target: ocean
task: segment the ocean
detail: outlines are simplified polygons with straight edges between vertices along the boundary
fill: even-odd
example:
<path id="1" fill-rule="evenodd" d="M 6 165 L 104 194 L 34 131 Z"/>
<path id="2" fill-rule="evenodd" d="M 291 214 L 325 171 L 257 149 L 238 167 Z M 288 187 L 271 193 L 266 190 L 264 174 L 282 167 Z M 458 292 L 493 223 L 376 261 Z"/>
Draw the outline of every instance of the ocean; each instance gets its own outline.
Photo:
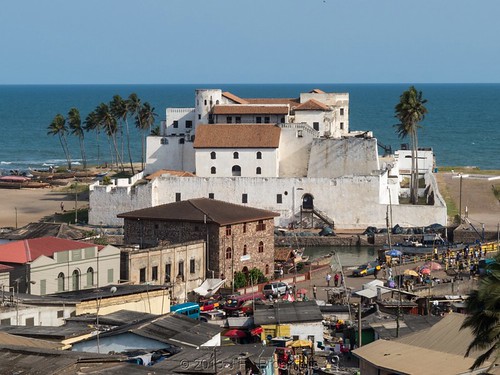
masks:
<path id="1" fill-rule="evenodd" d="M 165 119 L 166 107 L 194 107 L 194 89 L 199 88 L 220 88 L 242 97 L 297 97 L 301 93 L 316 88 L 329 92 L 348 92 L 350 96 L 350 130 L 371 130 L 381 144 L 398 149 L 402 143 L 409 143 L 409 139 L 403 141 L 397 137 L 395 130 L 394 108 L 402 92 L 408 88 L 407 84 L 197 84 L 193 85 L 0 85 L 0 169 L 7 172 L 11 169 L 46 168 L 50 165 L 65 166 L 65 158 L 57 136 L 47 135 L 47 128 L 56 114 L 66 115 L 71 107 L 79 108 L 83 120 L 100 102 L 109 102 L 116 93 L 125 98 L 134 91 L 144 101 L 150 102 L 158 115 L 156 124 Z M 500 169 L 500 84 L 416 84 L 416 88 L 422 91 L 427 103 L 428 113 L 419 132 L 419 146 L 433 148 L 438 166 L 474 166 L 483 169 Z M 85 138 L 87 157 L 90 164 L 98 164 L 96 134 L 87 133 Z M 140 135 L 131 122 L 132 136 L 132 151 L 134 161 L 140 161 L 141 145 Z M 100 140 L 100 163 L 111 162 L 109 145 L 101 133 Z M 78 140 L 70 135 L 69 140 L 72 160 L 77 164 L 81 162 Z"/>

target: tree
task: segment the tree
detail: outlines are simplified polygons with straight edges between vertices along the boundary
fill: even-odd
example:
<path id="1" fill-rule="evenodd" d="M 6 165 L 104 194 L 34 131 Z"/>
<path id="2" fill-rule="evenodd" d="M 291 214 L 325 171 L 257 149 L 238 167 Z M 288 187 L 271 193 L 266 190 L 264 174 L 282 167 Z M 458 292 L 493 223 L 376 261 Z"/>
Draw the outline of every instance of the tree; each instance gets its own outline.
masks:
<path id="1" fill-rule="evenodd" d="M 91 111 L 87 116 L 84 123 L 84 128 L 87 132 L 91 131 L 95 131 L 96 133 L 97 156 L 97 165 L 101 164 L 100 163 L 100 145 L 99 141 L 100 125 L 95 111 Z"/>
<path id="2" fill-rule="evenodd" d="M 267 282 L 268 280 L 265 276 L 260 269 L 254 267 L 249 271 L 248 276 L 248 284 L 251 285 L 255 285 L 261 283 Z"/>
<path id="3" fill-rule="evenodd" d="M 73 107 L 69 110 L 67 120 L 71 134 L 77 137 L 79 140 L 81 154 L 83 166 L 83 170 L 87 168 L 86 154 L 85 150 L 84 137 L 84 129 L 82 125 L 79 109 Z"/>
<path id="4" fill-rule="evenodd" d="M 140 99 L 137 95 L 136 93 L 131 93 L 128 98 L 127 101 L 127 105 L 129 113 L 129 115 L 136 119 L 136 126 L 140 129 L 142 129 L 142 124 L 137 125 L 138 118 L 141 110 L 142 103 Z M 144 168 L 144 141 L 142 137 L 141 138 L 141 142 L 142 147 L 141 152 L 141 164 L 143 170 Z"/>
<path id="5" fill-rule="evenodd" d="M 425 115 L 428 111 L 424 105 L 428 100 L 422 98 L 422 92 L 416 90 L 414 86 L 412 86 L 406 91 L 404 91 L 400 97 L 400 101 L 395 107 L 395 116 L 399 121 L 399 123 L 395 125 L 398 136 L 403 139 L 409 136 L 411 140 L 411 162 L 410 201 L 413 204 L 418 204 L 418 199 L 419 174 L 418 172 L 418 139 L 417 132 L 420 127 L 419 123 L 424 119 Z"/>
<path id="6" fill-rule="evenodd" d="M 474 350 L 487 350 L 476 359 L 471 369 L 475 369 L 479 367 L 493 355 L 494 358 L 490 367 L 487 372 L 498 362 L 500 355 L 500 254 L 496 254 L 495 263 L 488 265 L 486 275 L 481 278 L 478 289 L 471 292 L 466 302 L 466 306 L 468 314 L 463 323 L 461 329 L 470 328 L 474 336 L 473 340 L 468 347 L 466 354 L 467 357 Z"/>
<path id="7" fill-rule="evenodd" d="M 118 130 L 117 121 L 111 112 L 110 108 L 106 103 L 101 103 L 96 110 L 97 121 L 105 131 L 113 146 L 115 152 L 116 158 L 116 165 L 118 169 L 120 163 L 122 170 L 124 170 L 123 162 L 121 159 L 117 144 L 116 135 Z"/>
<path id="8" fill-rule="evenodd" d="M 142 140 L 142 167 L 144 170 L 145 150 L 145 140 L 147 131 L 151 132 L 152 126 L 154 125 L 155 119 L 158 115 L 154 112 L 155 108 L 151 106 L 147 101 L 141 107 L 136 117 L 136 125 L 138 129 L 142 131 L 143 135 Z"/>
<path id="9" fill-rule="evenodd" d="M 233 281 L 234 289 L 237 289 L 245 287 L 247 281 L 246 280 L 246 274 L 240 271 L 234 274 L 234 279 Z"/>
<path id="10" fill-rule="evenodd" d="M 66 121 L 63 115 L 57 114 L 54 118 L 50 125 L 49 125 L 47 134 L 53 136 L 57 135 L 59 138 L 61 146 L 62 147 L 66 157 L 68 165 L 68 169 L 71 170 L 71 159 L 66 137 L 68 130 L 66 125 Z"/>
<path id="11" fill-rule="evenodd" d="M 125 122 L 126 127 L 126 131 L 127 147 L 129 159 L 131 170 L 133 176 L 135 173 L 132 158 L 130 147 L 130 135 L 128 122 L 129 110 L 129 101 L 123 99 L 120 95 L 115 95 L 112 100 L 110 104 L 110 108 L 113 115 L 119 122 Z"/>

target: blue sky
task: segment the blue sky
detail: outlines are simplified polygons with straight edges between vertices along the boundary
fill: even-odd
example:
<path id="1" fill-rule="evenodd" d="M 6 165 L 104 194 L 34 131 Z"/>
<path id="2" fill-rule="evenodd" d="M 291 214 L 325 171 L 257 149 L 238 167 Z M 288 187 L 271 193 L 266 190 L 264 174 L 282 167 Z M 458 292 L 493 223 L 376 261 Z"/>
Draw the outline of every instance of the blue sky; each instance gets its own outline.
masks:
<path id="1" fill-rule="evenodd" d="M 500 0 L 421 0 L 417 1 L 395 0 L 196 0 L 44 0 L 16 0 L 2 2 L 0 17 L 0 84 L 123 83 L 401 83 L 500 82 L 500 50 L 498 39 L 500 32 Z"/>

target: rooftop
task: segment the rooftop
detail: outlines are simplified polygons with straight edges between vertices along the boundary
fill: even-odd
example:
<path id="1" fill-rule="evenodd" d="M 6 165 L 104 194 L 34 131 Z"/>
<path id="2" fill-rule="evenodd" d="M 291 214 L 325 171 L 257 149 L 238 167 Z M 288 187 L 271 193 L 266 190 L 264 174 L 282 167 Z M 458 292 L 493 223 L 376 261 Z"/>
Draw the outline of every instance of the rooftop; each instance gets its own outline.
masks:
<path id="1" fill-rule="evenodd" d="M 233 105 L 215 105 L 212 111 L 213 114 L 218 115 L 225 115 L 248 114 L 262 115 L 271 114 L 283 114 L 285 115 L 289 113 L 289 107 L 280 105 L 247 105 L 241 104 L 237 105 L 235 104 Z"/>
<path id="2" fill-rule="evenodd" d="M 280 140 L 281 130 L 279 127 L 271 124 L 233 124 L 233 126 L 218 124 L 205 125 L 199 124 L 196 130 L 196 135 L 194 143 L 194 148 L 278 148 Z"/>
<path id="3" fill-rule="evenodd" d="M 273 305 L 255 305 L 254 319 L 255 325 L 279 324 L 322 321 L 323 317 L 319 307 L 315 301 L 303 301 L 305 302 L 282 303 L 276 303 Z"/>
<path id="4" fill-rule="evenodd" d="M 296 111 L 329 111 L 330 109 L 328 106 L 314 99 L 311 99 L 293 108 Z"/>

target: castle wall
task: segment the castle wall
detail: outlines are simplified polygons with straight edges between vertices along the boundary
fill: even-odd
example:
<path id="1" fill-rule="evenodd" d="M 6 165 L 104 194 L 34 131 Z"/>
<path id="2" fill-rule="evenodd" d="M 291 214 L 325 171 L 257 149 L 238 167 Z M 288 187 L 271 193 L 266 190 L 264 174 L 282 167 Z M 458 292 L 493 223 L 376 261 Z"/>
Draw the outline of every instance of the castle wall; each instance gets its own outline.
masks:
<path id="1" fill-rule="evenodd" d="M 150 174 L 160 169 L 173 170 L 179 170 L 193 172 L 195 171 L 195 154 L 191 138 L 175 136 L 162 137 L 148 136 L 146 140 L 147 144 L 147 155 L 145 173 Z"/>
<path id="2" fill-rule="evenodd" d="M 279 177 L 303 177 L 307 176 L 308 163 L 312 141 L 317 136 L 317 132 L 306 124 L 300 123 L 296 123 L 292 124 L 279 124 L 281 131 L 279 150 Z"/>

